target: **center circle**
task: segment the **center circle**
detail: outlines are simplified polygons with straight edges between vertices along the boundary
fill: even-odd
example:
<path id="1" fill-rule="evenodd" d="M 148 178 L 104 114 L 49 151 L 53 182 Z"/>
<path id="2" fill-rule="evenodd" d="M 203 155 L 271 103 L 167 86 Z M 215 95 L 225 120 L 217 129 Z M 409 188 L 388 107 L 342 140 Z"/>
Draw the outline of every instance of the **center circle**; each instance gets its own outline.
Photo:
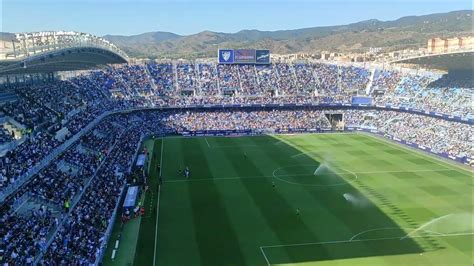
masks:
<path id="1" fill-rule="evenodd" d="M 335 169 L 323 163 L 324 164 L 310 164 L 294 165 L 284 166 L 277 168 L 273 171 L 272 176 L 276 179 L 289 184 L 298 185 L 320 187 L 326 187 L 346 185 L 348 184 L 348 179 L 354 180 L 358 178 L 355 173 L 341 169 Z"/>

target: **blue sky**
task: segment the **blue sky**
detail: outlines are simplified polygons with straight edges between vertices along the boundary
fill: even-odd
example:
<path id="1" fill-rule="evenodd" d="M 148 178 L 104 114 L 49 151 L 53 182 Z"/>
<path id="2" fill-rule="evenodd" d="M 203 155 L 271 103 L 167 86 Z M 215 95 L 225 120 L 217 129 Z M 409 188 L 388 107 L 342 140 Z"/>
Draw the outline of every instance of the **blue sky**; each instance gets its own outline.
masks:
<path id="1" fill-rule="evenodd" d="M 345 24 L 375 18 L 381 20 L 391 20 L 410 15 L 419 15 L 465 9 L 472 9 L 472 2 L 464 0 L 305 0 L 218 0 L 113 0 L 0 0 L 1 23 L 0 31 L 15 32 L 50 30 L 72 30 L 92 33 L 98 35 L 111 34 L 130 35 L 153 31 L 167 31 L 187 35 L 206 30 L 222 32 L 235 32 L 244 29 L 274 30 Z"/>

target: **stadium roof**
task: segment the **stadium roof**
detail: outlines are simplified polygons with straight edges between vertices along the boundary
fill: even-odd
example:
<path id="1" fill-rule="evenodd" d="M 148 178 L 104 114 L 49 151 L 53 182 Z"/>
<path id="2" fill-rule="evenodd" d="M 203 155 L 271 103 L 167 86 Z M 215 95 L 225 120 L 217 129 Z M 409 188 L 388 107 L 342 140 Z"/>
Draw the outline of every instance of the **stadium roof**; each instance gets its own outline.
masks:
<path id="1" fill-rule="evenodd" d="M 403 64 L 407 64 L 418 65 L 425 68 L 442 70 L 451 72 L 452 71 L 472 72 L 474 69 L 474 51 L 459 51 L 439 54 L 435 54 L 421 55 L 400 59 L 390 63 Z"/>
<path id="2" fill-rule="evenodd" d="M 114 45 L 108 41 L 90 34 L 74 32 L 37 32 L 33 33 L 16 34 L 15 38 L 11 43 L 7 43 L 6 47 L 0 57 L 0 75 L 35 73 L 44 73 L 62 71 L 82 70 L 96 68 L 102 65 L 111 64 L 118 64 L 128 62 L 128 56 Z"/>

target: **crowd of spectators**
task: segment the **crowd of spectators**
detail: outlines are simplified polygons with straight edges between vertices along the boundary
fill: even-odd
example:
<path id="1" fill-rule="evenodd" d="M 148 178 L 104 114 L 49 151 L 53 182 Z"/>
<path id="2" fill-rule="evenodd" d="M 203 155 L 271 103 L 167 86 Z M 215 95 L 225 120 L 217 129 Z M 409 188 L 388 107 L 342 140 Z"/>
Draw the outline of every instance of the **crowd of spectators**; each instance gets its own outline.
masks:
<path id="1" fill-rule="evenodd" d="M 0 190 L 26 172 L 61 143 L 79 132 L 100 115 L 108 111 L 140 107 L 223 104 L 301 104 L 324 103 L 351 103 L 351 96 L 366 93 L 373 98 L 373 104 L 410 107 L 422 111 L 431 111 L 464 117 L 472 117 L 472 99 L 473 87 L 472 80 L 424 74 L 410 74 L 386 70 L 375 70 L 371 83 L 370 71 L 360 67 L 318 63 L 289 63 L 277 62 L 270 65 L 217 65 L 213 63 L 181 62 L 152 62 L 141 65 L 130 65 L 112 66 L 100 71 L 95 71 L 64 81 L 59 81 L 48 84 L 16 88 L 19 98 L 17 102 L 1 106 L 3 112 L 27 128 L 26 141 L 0 158 L 2 169 L 0 173 Z M 67 128 L 65 139 L 57 138 L 56 131 Z M 192 92 L 185 98 L 178 90 L 188 90 Z"/>
<path id="2" fill-rule="evenodd" d="M 200 111 L 172 112 L 163 117 L 164 125 L 168 128 L 173 128 L 177 134 L 184 131 L 243 130 L 284 131 L 290 129 L 331 129 L 331 125 L 325 114 L 336 113 L 343 115 L 346 126 L 376 129 L 382 132 L 428 148 L 435 152 L 445 153 L 452 156 L 461 157 L 472 157 L 471 151 L 474 132 L 474 126 L 416 114 L 391 111 L 351 110 L 313 110 L 309 109 L 295 110 L 280 110 L 276 110 L 218 111 Z"/>
<path id="3" fill-rule="evenodd" d="M 354 95 L 364 95 L 366 90 L 367 85 L 369 81 L 369 77 L 370 73 L 367 69 L 358 67 L 350 66 L 339 67 L 340 85 L 341 91 L 347 92 Z"/>
<path id="4" fill-rule="evenodd" d="M 110 153 L 115 141 L 125 128 L 113 123 L 123 121 L 119 116 L 110 119 L 106 119 L 94 129 L 82 137 L 36 175 L 32 177 L 31 181 L 21 187 L 0 205 L 2 224 L 0 231 L 0 249 L 3 253 L 4 262 L 14 265 L 31 264 L 31 259 L 35 257 L 46 248 L 47 239 L 58 225 L 60 220 L 67 214 L 68 209 L 64 210 L 64 206 L 69 205 L 73 202 L 78 201 L 88 182 L 93 178 L 101 163 Z M 84 143 L 90 143 L 92 138 L 96 147 L 83 148 Z M 107 128 L 108 132 L 98 137 L 98 130 Z M 32 203 L 40 203 L 39 207 Z"/>
<path id="5" fill-rule="evenodd" d="M 241 93 L 241 89 L 239 75 L 238 66 L 236 65 L 217 65 L 217 69 L 218 83 L 221 90 L 224 95 L 230 95 L 239 94 Z"/>
<path id="6" fill-rule="evenodd" d="M 45 156 L 60 144 L 56 139 L 44 132 L 38 132 L 37 134 L 27 137 L 26 140 L 14 149 L 7 152 L 4 156 L 0 157 L 0 164 L 1 168 L 0 173 L 0 190 L 3 188 L 16 181 L 16 178 L 27 172 Z"/>
<path id="7" fill-rule="evenodd" d="M 0 145 L 2 145 L 9 142 L 13 141 L 15 138 L 15 133 L 13 132 L 11 132 L 5 128 L 4 124 L 0 124 Z"/>
<path id="8" fill-rule="evenodd" d="M 285 111 L 273 110 L 271 111 L 234 111 L 190 112 L 192 111 L 185 112 L 173 113 L 164 118 L 167 126 L 175 129 L 178 134 L 184 131 L 215 130 L 269 130 L 273 131 L 280 130 L 287 130 L 291 128 L 329 128 L 329 122 L 324 116 L 321 111 L 315 111 L 311 112 L 305 111 Z"/>
<path id="9" fill-rule="evenodd" d="M 258 82 L 259 90 L 266 96 L 277 96 L 277 92 L 278 84 L 277 79 L 273 70 L 273 66 L 271 65 L 256 65 L 255 68 L 256 78 Z"/>
<path id="10" fill-rule="evenodd" d="M 0 228 L 0 248 L 3 253 L 0 262 L 3 265 L 32 265 L 34 261 L 35 256 L 45 247 L 48 234 L 55 224 L 56 219 L 52 214 L 50 210 L 43 205 L 36 210 L 34 210 L 27 216 L 10 215 L 2 209 L 0 216 L 0 224 L 2 225 Z"/>
<path id="11" fill-rule="evenodd" d="M 57 114 L 53 113 L 51 110 L 46 108 L 39 103 L 26 96 L 19 98 L 16 102 L 6 103 L 0 107 L 1 110 L 7 115 L 11 117 L 16 121 L 23 125 L 29 129 L 34 129 L 41 126 L 48 127 L 56 123 L 58 119 Z"/>
<path id="12" fill-rule="evenodd" d="M 189 63 L 181 63 L 183 62 L 176 64 L 177 78 L 177 83 L 178 89 L 180 92 L 185 91 L 196 91 L 197 89 L 196 73 L 195 64 Z"/>
<path id="13" fill-rule="evenodd" d="M 293 129 L 330 129 L 335 125 L 329 121 L 327 114 L 342 114 L 344 125 L 374 129 L 429 148 L 436 152 L 442 152 L 454 156 L 471 156 L 471 146 L 474 129 L 471 125 L 421 115 L 391 111 L 338 109 L 314 109 L 307 107 L 295 109 L 260 109 L 234 110 L 230 109 L 210 110 L 139 111 L 114 115 L 105 118 L 42 170 L 4 202 L 1 206 L 0 248 L 4 250 L 3 262 L 14 264 L 29 264 L 41 254 L 40 265 L 84 265 L 94 263 L 100 254 L 100 249 L 106 240 L 105 233 L 111 221 L 113 212 L 126 181 L 120 175 L 130 169 L 140 138 L 143 134 L 148 135 L 178 134 L 188 131 L 219 130 L 252 130 L 256 132 L 275 132 Z M 14 207 L 17 202 L 26 198 L 49 206 L 33 207 L 29 212 L 18 213 Z M 60 214 L 53 214 L 50 208 L 62 210 Z"/>
<path id="14" fill-rule="evenodd" d="M 452 156 L 463 157 L 472 157 L 472 147 L 474 132 L 474 128 L 472 125 L 464 124 L 416 114 L 391 111 L 367 111 L 353 110 L 344 112 L 345 121 L 346 125 L 351 126 L 373 128 L 390 135 L 397 137 L 397 138 L 429 148 L 434 152 L 441 153 L 445 153 Z"/>
<path id="15" fill-rule="evenodd" d="M 157 95 L 162 96 L 172 96 L 176 94 L 175 85 L 175 81 L 173 73 L 173 65 L 170 63 L 151 63 L 146 65 L 147 69 L 151 76 L 155 85 L 156 85 Z"/>
<path id="16" fill-rule="evenodd" d="M 401 73 L 393 71 L 380 70 L 376 69 L 374 75 L 372 84 L 370 89 L 371 91 L 370 92 L 374 94 L 382 93 L 386 90 L 391 91 L 393 91 L 397 85 L 400 81 L 401 77 Z"/>
<path id="17" fill-rule="evenodd" d="M 295 70 L 297 87 L 298 91 L 302 94 L 314 95 L 318 86 L 318 84 L 316 78 L 316 73 L 313 65 L 299 64 L 294 65 Z"/>
<path id="18" fill-rule="evenodd" d="M 377 104 L 403 106 L 425 111 L 429 111 L 464 117 L 473 117 L 472 106 L 474 84 L 468 82 L 462 83 L 457 81 L 451 82 L 452 79 L 443 78 L 438 82 L 437 76 L 417 74 L 407 74 L 401 77 L 399 82 L 394 87 L 395 81 L 399 78 L 392 75 L 385 74 L 387 86 L 382 86 L 383 91 L 378 90 L 374 95 L 374 102 Z M 458 87 L 462 85 L 467 87 Z"/>
<path id="19" fill-rule="evenodd" d="M 112 213 L 119 198 L 120 193 L 123 188 L 124 183 L 124 179 L 118 178 L 117 173 L 118 169 L 128 169 L 141 135 L 136 133 L 139 127 L 135 127 L 126 129 L 119 139 L 117 144 L 108 157 L 96 176 L 91 182 L 84 194 L 75 207 L 66 218 L 63 226 L 56 235 L 51 245 L 49 246 L 40 262 L 40 265 L 90 265 L 95 262 L 99 253 L 101 245 L 104 240 L 104 235 L 112 217 Z"/>
<path id="20" fill-rule="evenodd" d="M 305 64 L 275 63 L 271 65 L 217 65 L 213 63 L 155 63 L 115 66 L 81 75 L 64 81 L 14 88 L 19 98 L 15 103 L 7 103 L 0 107 L 4 113 L 26 127 L 23 141 L 0 157 L 0 191 L 13 183 L 68 139 L 80 132 L 101 115 L 111 111 L 128 110 L 132 108 L 216 104 L 283 104 L 350 103 L 353 95 L 372 96 L 374 104 L 403 106 L 465 117 L 472 117 L 472 95 L 474 86 L 470 80 L 423 74 L 410 74 L 378 69 L 371 75 L 369 70 L 354 66 L 341 66 L 321 63 Z M 58 156 L 1 204 L 0 248 L 4 249 L 3 262 L 20 265 L 27 264 L 44 251 L 42 264 L 88 264 L 94 262 L 119 194 L 125 182 L 116 176 L 128 168 L 141 134 L 169 134 L 205 130 L 234 130 L 281 131 L 292 129 L 330 129 L 331 125 L 325 114 L 342 113 L 346 125 L 371 128 L 452 156 L 471 157 L 473 125 L 416 114 L 382 110 L 330 110 L 298 108 L 293 110 L 283 109 L 261 109 L 178 111 L 154 111 L 115 115 L 104 119 Z M 42 203 L 41 207 L 33 207 L 29 212 L 17 213 L 14 205 L 25 198 Z M 70 211 L 62 211 L 59 216 L 50 209 L 55 206 L 61 210 L 66 202 L 75 207 Z M 61 228 L 51 245 L 45 251 L 48 238 L 55 228 Z M 60 129 L 68 129 L 64 140 L 56 137 Z M 183 91 L 192 91 L 184 97 Z"/>

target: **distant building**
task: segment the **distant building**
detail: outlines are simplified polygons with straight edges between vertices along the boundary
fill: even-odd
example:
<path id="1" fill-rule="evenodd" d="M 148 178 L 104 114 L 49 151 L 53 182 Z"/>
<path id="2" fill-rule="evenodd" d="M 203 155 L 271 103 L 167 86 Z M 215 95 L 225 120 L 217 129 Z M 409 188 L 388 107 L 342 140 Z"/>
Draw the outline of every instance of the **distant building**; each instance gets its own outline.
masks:
<path id="1" fill-rule="evenodd" d="M 468 37 L 458 37 L 445 39 L 441 38 L 433 38 L 428 40 L 428 43 L 427 48 L 429 53 L 441 53 L 455 51 L 461 49 L 474 49 L 474 37 L 470 36 Z"/>

